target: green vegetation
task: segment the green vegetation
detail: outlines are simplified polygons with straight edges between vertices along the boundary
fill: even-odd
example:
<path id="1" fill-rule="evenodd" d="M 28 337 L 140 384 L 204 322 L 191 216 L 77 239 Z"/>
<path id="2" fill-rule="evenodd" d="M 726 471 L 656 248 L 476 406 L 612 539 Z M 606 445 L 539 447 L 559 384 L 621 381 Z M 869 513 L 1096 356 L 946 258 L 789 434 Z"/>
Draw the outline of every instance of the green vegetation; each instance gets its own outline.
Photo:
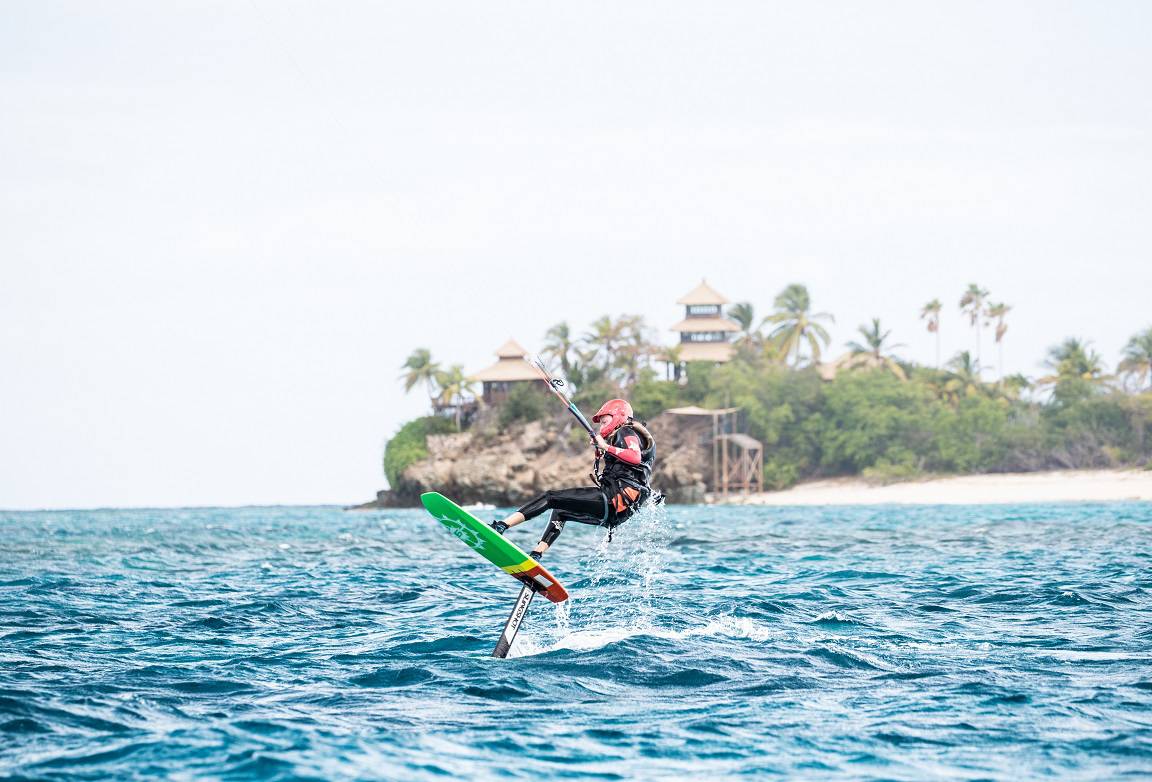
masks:
<path id="1" fill-rule="evenodd" d="M 526 422 L 540 420 L 546 417 L 555 411 L 555 403 L 547 390 L 532 384 L 520 384 L 512 389 L 501 405 L 499 420 L 502 428 L 516 422 Z"/>
<path id="2" fill-rule="evenodd" d="M 388 442 L 385 448 L 383 467 L 390 486 L 396 488 L 399 484 L 401 475 L 408 466 L 428 456 L 426 437 L 430 434 L 442 434 L 454 431 L 454 423 L 449 419 L 437 416 L 428 416 L 410 421 L 403 426 Z"/>
<path id="3" fill-rule="evenodd" d="M 654 380 L 636 385 L 633 396 L 638 399 L 659 399 L 662 406 L 697 403 L 707 406 L 740 406 L 745 431 L 765 443 L 765 484 L 778 489 L 807 478 L 860 475 L 881 480 L 901 479 L 928 473 L 996 472 L 1144 464 L 1152 457 L 1152 393 L 1130 395 L 1075 375 L 1058 382 L 1051 402 L 1021 401 L 1013 384 L 982 383 L 972 375 L 972 358 L 963 355 L 946 372 L 914 367 L 907 380 L 883 366 L 850 369 L 825 382 L 813 369 L 791 370 L 772 363 L 756 364 L 737 359 L 710 372 L 705 394 L 692 393 L 692 386 Z"/>
<path id="4" fill-rule="evenodd" d="M 573 385 L 575 402 L 588 413 L 613 396 L 630 398 L 638 417 L 647 419 L 676 406 L 740 407 L 740 428 L 765 443 L 764 476 L 767 487 L 782 488 L 804 479 L 856 475 L 883 482 L 936 473 L 1029 471 L 1043 469 L 1152 465 L 1152 327 L 1134 335 L 1124 347 L 1115 376 L 1109 375 L 1102 356 L 1086 340 L 1070 337 L 1049 350 L 1044 365 L 1049 373 L 1033 380 L 1020 375 L 1005 376 L 998 355 L 994 381 L 981 360 L 981 329 L 991 326 L 995 347 L 1002 348 L 1010 305 L 991 302 L 989 291 L 971 283 L 958 301 L 960 313 L 974 333 L 974 351 L 961 351 L 941 366 L 939 343 L 943 305 L 933 298 L 918 313 L 936 339 L 936 367 L 925 367 L 905 360 L 878 317 L 858 328 L 858 337 L 836 361 L 820 361 L 831 340 L 823 324 L 833 320 L 830 314 L 814 312 L 807 288 L 792 283 L 774 299 L 772 312 L 758 324 L 751 302 L 734 303 L 726 313 L 737 324 L 731 361 L 721 364 L 684 364 L 680 345 L 657 346 L 640 316 L 600 317 L 580 336 L 564 322 L 548 329 L 543 352 Z M 512 391 L 498 414 L 501 427 L 550 415 L 552 400 L 527 384 Z M 443 417 L 422 419 L 405 427 L 389 445 L 385 460 L 389 480 L 423 453 L 421 422 L 447 423 Z M 448 377 L 425 351 L 415 351 L 406 364 L 405 387 L 427 384 L 431 392 Z M 449 385 L 458 403 L 469 389 L 458 371 Z"/>

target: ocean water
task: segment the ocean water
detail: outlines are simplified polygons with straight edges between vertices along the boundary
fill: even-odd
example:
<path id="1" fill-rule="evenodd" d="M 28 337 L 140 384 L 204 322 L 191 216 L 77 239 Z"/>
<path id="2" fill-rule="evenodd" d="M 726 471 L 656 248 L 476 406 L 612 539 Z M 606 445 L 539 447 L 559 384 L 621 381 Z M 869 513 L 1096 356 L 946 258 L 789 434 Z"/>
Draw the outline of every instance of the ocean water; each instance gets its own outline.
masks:
<path id="1" fill-rule="evenodd" d="M 610 545 L 598 530 L 571 524 L 545 561 L 574 596 L 561 607 L 537 599 L 509 660 L 489 657 L 519 586 L 460 545 L 420 510 L 350 513 L 328 508 L 288 508 L 0 513 L 0 779 L 590 779 L 1146 779 L 1152 776 L 1152 504 L 1072 504 L 1045 506 L 811 508 L 671 507 L 648 512 L 619 529 Z M 544 519 L 509 533 L 527 546 L 536 540 Z"/>

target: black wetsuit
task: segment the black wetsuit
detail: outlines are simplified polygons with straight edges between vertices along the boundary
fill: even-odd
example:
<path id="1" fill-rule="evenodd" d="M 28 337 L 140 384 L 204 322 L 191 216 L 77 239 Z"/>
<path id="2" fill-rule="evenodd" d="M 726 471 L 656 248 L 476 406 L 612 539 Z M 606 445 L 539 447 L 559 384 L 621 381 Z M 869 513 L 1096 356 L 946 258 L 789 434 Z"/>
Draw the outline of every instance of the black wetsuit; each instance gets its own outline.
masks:
<path id="1" fill-rule="evenodd" d="M 608 440 L 610 446 L 624 450 L 634 450 L 629 446 L 638 446 L 640 456 L 639 463 L 634 465 L 610 452 L 603 455 L 604 466 L 596 477 L 600 485 L 568 488 L 546 492 L 519 509 L 526 519 L 534 518 L 547 510 L 553 511 L 549 524 L 540 541 L 551 546 L 562 531 L 567 521 L 606 526 L 611 529 L 627 520 L 652 494 L 649 484 L 654 458 L 654 442 L 626 424 L 616 431 Z"/>

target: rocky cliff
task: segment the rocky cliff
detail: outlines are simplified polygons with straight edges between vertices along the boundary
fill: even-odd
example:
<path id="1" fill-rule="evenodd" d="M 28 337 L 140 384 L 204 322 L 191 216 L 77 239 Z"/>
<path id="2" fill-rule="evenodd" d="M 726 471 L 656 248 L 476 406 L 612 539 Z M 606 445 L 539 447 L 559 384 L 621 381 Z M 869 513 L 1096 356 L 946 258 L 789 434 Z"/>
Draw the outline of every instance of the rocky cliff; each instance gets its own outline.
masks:
<path id="1" fill-rule="evenodd" d="M 457 434 L 428 436 L 428 457 L 407 467 L 392 492 L 382 492 L 378 504 L 414 506 L 422 492 L 436 490 L 462 503 L 488 502 L 501 506 L 517 506 L 548 489 L 588 484 L 594 456 L 586 432 L 565 415 L 544 420 L 501 427 L 480 420 L 470 431 Z M 656 441 L 656 465 L 652 485 L 666 494 L 670 502 L 702 502 L 706 477 L 710 475 L 710 452 L 705 445 L 709 425 L 697 420 L 663 414 L 648 423 Z"/>

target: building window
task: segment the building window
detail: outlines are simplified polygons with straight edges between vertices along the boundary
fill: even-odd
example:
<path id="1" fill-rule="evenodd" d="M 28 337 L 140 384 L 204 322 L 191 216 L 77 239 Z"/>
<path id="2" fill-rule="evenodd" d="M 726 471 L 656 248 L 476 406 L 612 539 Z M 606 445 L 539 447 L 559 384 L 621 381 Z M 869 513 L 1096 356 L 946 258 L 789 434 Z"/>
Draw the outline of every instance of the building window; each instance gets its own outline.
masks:
<path id="1" fill-rule="evenodd" d="M 688 305 L 686 314 L 690 317 L 718 317 L 720 314 L 720 305 Z"/>
<path id="2" fill-rule="evenodd" d="M 728 338 L 727 332 L 681 332 L 681 342 L 704 342 L 708 343 L 715 342 L 726 342 Z"/>

